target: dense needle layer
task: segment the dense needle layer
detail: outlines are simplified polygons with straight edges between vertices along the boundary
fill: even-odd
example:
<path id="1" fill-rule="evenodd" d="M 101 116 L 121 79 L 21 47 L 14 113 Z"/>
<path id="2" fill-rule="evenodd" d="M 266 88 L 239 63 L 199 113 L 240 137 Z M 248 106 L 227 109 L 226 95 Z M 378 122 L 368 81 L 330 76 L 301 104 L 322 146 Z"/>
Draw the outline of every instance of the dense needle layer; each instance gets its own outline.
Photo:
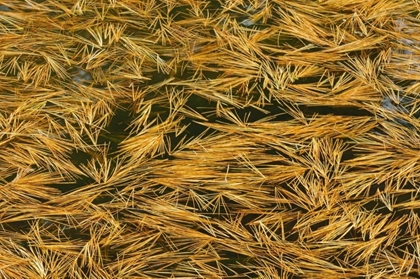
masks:
<path id="1" fill-rule="evenodd" d="M 420 41 L 418 3 L 406 0 L 344 1 L 157 1 L 152 0 L 90 1 L 57 0 L 53 1 L 11 1 L 0 5 L 0 278 L 416 278 L 420 277 L 419 226 L 420 123 L 419 119 Z"/>

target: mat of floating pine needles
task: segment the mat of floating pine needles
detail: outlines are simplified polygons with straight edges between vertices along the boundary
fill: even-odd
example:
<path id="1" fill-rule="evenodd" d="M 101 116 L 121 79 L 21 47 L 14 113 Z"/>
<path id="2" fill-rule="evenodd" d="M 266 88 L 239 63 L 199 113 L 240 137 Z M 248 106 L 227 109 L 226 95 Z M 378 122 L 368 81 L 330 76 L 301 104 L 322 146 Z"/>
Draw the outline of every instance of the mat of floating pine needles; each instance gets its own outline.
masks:
<path id="1" fill-rule="evenodd" d="M 0 278 L 416 278 L 420 276 L 419 194 L 420 124 L 419 120 L 420 68 L 419 2 L 406 0 L 390 1 L 267 1 L 160 1 L 154 0 L 68 1 L 11 0 L 0 5 Z"/>

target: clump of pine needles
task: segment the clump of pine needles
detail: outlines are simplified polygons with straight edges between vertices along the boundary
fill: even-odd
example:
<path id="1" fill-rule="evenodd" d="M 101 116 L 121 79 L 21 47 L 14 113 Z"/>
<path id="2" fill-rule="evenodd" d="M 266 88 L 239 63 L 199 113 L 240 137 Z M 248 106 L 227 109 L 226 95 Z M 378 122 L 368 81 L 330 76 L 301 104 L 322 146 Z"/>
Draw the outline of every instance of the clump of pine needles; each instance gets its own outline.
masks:
<path id="1" fill-rule="evenodd" d="M 420 120 L 420 27 L 419 2 L 412 0 L 238 1 L 78 0 L 9 0 L 0 4 L 0 255 L 0 278 L 380 278 L 420 278 Z"/>

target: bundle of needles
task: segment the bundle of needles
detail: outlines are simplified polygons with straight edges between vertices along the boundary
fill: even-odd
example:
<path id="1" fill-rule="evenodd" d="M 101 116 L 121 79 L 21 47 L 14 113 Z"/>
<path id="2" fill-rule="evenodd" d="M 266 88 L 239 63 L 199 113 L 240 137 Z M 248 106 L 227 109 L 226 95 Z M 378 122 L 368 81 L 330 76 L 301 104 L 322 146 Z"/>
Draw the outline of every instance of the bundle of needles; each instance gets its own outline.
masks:
<path id="1" fill-rule="evenodd" d="M 0 7 L 0 278 L 75 278 L 335 278 L 420 278 L 420 17 L 418 0 L 211 0 L 3 0 Z"/>

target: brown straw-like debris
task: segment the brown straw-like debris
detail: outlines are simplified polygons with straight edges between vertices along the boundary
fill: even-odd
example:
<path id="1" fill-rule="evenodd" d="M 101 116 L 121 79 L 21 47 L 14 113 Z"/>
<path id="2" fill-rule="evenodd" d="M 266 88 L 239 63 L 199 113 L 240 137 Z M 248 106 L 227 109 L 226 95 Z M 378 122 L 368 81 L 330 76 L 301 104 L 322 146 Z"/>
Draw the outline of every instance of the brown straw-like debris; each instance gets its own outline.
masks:
<path id="1" fill-rule="evenodd" d="M 0 277 L 5 279 L 28 278 L 111 278 L 420 278 L 420 120 L 420 4 L 413 0 L 357 0 L 291 1 L 287 0 L 223 1 L 116 0 L 104 1 L 66 0 L 11 0 L 0 3 Z"/>

